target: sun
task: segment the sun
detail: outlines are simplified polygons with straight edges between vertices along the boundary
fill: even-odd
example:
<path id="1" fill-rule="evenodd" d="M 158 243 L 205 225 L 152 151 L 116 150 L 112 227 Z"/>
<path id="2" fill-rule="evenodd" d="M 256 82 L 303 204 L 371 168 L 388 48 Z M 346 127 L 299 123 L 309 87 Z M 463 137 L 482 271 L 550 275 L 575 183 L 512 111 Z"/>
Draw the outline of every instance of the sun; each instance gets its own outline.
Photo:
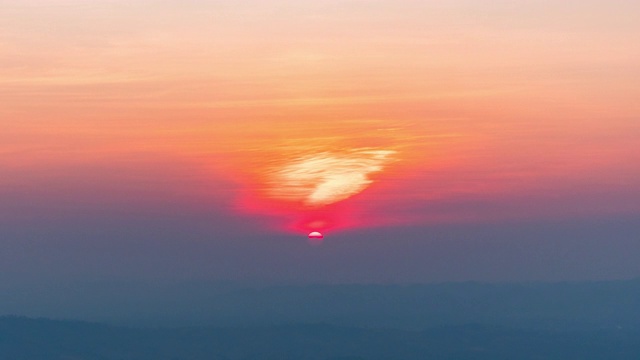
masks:
<path id="1" fill-rule="evenodd" d="M 325 236 L 321 233 L 317 231 L 314 231 L 308 234 L 309 241 L 309 244 L 317 246 L 322 244 L 324 237 Z"/>

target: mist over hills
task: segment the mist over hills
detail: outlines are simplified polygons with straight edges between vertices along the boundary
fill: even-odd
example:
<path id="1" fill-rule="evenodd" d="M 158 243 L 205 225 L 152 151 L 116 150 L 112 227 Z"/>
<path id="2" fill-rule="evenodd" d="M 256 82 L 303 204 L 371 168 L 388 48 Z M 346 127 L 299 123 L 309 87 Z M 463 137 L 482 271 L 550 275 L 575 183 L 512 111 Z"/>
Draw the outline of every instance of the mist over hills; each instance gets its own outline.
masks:
<path id="1" fill-rule="evenodd" d="M 361 360 L 366 359 L 635 359 L 640 358 L 640 279 L 626 281 L 504 284 L 450 283 L 423 285 L 296 285 L 263 287 L 233 284 L 186 283 L 169 285 L 98 283 L 5 292 L 0 300 L 1 312 L 9 316 L 0 317 L 0 359 L 25 360 L 108 360 L 293 359 Z"/>
<path id="2" fill-rule="evenodd" d="M 353 328 L 319 324 L 260 327 L 222 328 L 190 328 L 160 329 L 116 327 L 93 323 L 5 317 L 0 319 L 0 358 L 18 360 L 109 360 L 113 359 L 160 360 L 183 360 L 314 359 L 341 360 L 388 359 L 459 359 L 524 359 L 636 359 L 640 353 L 640 332 L 627 330 L 575 331 L 570 332 L 514 329 L 474 325 L 451 327 L 439 327 L 421 331 L 413 331 Z"/>
<path id="3" fill-rule="evenodd" d="M 43 288 L 1 288 L 4 295 L 0 300 L 0 314 L 93 321 L 130 326 L 264 326 L 309 323 L 324 323 L 338 326 L 419 330 L 440 326 L 475 324 L 533 329 L 554 329 L 558 330 L 634 328 L 640 326 L 640 279 L 622 281 L 490 284 L 476 283 L 451 283 L 416 285 L 296 285 L 264 287 L 234 284 L 188 283 L 157 285 L 138 283 L 89 283 Z"/>

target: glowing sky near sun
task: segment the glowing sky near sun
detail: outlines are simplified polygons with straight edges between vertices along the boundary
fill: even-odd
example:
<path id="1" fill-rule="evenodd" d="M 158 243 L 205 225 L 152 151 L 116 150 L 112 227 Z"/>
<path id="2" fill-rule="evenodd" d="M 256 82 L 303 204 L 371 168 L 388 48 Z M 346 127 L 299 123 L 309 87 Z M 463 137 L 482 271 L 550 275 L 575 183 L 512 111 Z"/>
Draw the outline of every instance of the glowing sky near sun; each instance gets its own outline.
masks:
<path id="1" fill-rule="evenodd" d="M 240 218 L 264 218 L 268 229 L 303 233 L 373 226 L 501 221 L 526 218 L 597 216 L 640 213 L 640 59 L 638 2 L 630 1 L 368 1 L 64 1 L 0 1 L 0 195 L 6 198 L 3 217 L 24 217 L 45 208 L 79 209 L 109 207 L 147 212 L 183 200 L 198 210 L 211 203 Z"/>

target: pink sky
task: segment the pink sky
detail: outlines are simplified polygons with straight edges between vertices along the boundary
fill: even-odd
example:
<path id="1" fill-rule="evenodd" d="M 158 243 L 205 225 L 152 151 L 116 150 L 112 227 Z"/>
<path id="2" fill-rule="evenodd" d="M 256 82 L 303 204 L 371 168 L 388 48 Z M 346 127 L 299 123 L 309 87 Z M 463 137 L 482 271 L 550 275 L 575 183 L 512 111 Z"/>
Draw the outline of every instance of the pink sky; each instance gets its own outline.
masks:
<path id="1" fill-rule="evenodd" d="M 531 1 L 514 2 L 449 1 L 247 1 L 205 2 L 45 1 L 0 2 L 0 194 L 55 206 L 67 200 L 91 207 L 131 205 L 151 210 L 180 200 L 202 208 L 213 202 L 235 216 L 266 217 L 266 228 L 283 231 L 333 230 L 393 224 L 423 224 L 509 221 L 525 218 L 607 216 L 640 212 L 640 59 L 638 3 L 633 1 Z"/>

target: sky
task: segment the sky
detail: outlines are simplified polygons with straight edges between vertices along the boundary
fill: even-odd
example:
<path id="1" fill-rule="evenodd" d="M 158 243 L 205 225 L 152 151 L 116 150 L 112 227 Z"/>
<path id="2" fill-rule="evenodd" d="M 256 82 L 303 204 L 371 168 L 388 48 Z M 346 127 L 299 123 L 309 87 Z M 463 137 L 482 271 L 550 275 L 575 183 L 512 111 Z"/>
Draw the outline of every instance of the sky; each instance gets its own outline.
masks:
<path id="1" fill-rule="evenodd" d="M 6 284 L 42 283 L 101 280 L 181 281 L 185 280 L 317 283 L 410 283 L 452 281 L 547 281 L 612 279 L 640 277 L 640 49 L 637 1 L 502 1 L 324 0 L 240 1 L 0 0 L 0 281 Z M 311 230 L 324 233 L 323 241 L 308 241 Z"/>

